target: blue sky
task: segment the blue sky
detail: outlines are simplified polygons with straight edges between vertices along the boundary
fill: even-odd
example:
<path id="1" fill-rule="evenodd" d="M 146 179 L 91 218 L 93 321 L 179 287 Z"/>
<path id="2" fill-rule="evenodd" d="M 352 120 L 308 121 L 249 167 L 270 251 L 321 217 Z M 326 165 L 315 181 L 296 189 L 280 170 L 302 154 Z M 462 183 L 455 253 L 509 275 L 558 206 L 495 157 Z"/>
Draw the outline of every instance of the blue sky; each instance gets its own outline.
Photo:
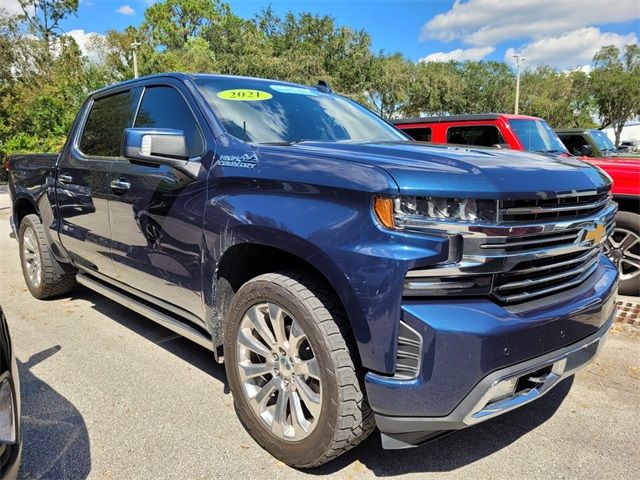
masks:
<path id="1" fill-rule="evenodd" d="M 628 43 L 637 43 L 640 36 L 640 0 L 501 0 L 344 0 L 272 0 L 268 2 L 256 0 L 236 0 L 230 2 L 233 12 L 248 19 L 270 4 L 275 11 L 282 14 L 288 11 L 333 15 L 339 24 L 367 30 L 372 37 L 374 50 L 399 51 L 412 60 L 511 60 L 514 53 L 522 53 L 530 65 L 545 63 L 561 68 L 576 68 L 588 64 L 595 51 L 603 44 L 624 45 Z M 65 21 L 63 27 L 82 43 L 82 36 L 91 32 L 102 33 L 111 28 L 121 29 L 131 24 L 138 25 L 143 19 L 144 11 L 153 0 L 82 0 L 78 16 Z M 8 9 L 15 8 L 15 0 L 0 0 L 0 5 Z"/>

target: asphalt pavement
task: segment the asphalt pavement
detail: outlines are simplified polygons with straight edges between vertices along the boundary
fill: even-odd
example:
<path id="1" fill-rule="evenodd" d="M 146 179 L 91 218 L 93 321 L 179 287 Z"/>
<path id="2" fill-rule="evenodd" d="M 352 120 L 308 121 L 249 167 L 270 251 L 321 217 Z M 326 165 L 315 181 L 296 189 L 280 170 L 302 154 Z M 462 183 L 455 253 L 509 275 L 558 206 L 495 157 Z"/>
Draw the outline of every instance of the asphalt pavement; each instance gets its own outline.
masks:
<path id="1" fill-rule="evenodd" d="M 0 194 L 0 302 L 7 316 L 21 372 L 24 448 L 20 478 L 116 479 L 207 478 L 270 479 L 311 478 L 323 475 L 346 479 L 381 477 L 480 479 L 499 478 L 640 479 L 640 329 L 615 326 L 599 358 L 574 378 L 566 380 L 540 400 L 494 420 L 447 436 L 420 448 L 400 451 L 382 451 L 377 433 L 355 449 L 331 463 L 311 471 L 295 471 L 273 458 L 245 433 L 235 414 L 223 367 L 215 363 L 211 353 L 119 305 L 80 286 L 70 296 L 43 302 L 31 297 L 22 278 L 16 241 L 9 237 L 9 203 L 7 194 Z"/>

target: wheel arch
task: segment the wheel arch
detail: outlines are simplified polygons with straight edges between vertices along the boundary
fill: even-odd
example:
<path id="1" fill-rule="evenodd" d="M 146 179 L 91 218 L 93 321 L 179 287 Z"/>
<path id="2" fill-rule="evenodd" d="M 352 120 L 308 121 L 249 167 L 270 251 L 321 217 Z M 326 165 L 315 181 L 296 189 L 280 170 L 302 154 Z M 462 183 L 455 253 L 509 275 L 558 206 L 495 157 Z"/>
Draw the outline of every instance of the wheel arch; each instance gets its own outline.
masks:
<path id="1" fill-rule="evenodd" d="M 354 295 L 349 295 L 351 288 L 336 266 L 321 251 L 306 259 L 293 248 L 286 250 L 281 247 L 253 241 L 246 241 L 229 246 L 222 254 L 217 262 L 210 288 L 211 294 L 210 301 L 211 305 L 206 305 L 206 318 L 215 346 L 223 343 L 224 323 L 232 298 L 241 286 L 251 279 L 263 274 L 291 270 L 310 273 L 326 285 L 334 295 L 348 319 L 350 334 L 357 340 L 362 328 L 368 329 L 366 322 L 357 320 L 363 317 L 353 299 Z M 353 352 L 358 355 L 357 362 L 361 361 L 359 347 Z"/>
<path id="2" fill-rule="evenodd" d="M 35 204 L 31 199 L 24 197 L 18 197 L 14 202 L 13 212 L 16 228 L 19 228 L 20 224 L 26 215 L 34 214 L 41 218 L 40 213 Z"/>

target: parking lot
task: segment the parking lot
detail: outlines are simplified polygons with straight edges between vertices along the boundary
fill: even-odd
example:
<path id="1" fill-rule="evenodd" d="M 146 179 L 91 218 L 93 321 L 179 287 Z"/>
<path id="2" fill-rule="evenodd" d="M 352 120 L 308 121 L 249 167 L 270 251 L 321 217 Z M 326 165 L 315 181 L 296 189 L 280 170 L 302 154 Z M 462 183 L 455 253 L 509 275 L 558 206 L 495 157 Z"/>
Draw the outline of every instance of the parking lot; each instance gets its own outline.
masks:
<path id="1" fill-rule="evenodd" d="M 0 268 L 1 276 L 0 302 L 8 318 L 21 372 L 24 446 L 21 478 L 292 478 L 330 474 L 338 478 L 386 477 L 400 475 L 417 478 L 601 478 L 634 479 L 640 477 L 640 409 L 640 330 L 615 326 L 600 357 L 574 379 L 568 379 L 539 401 L 500 418 L 445 437 L 419 449 L 383 452 L 377 434 L 338 460 L 310 472 L 295 471 L 268 455 L 245 433 L 235 415 L 223 367 L 214 362 L 211 353 L 107 299 L 79 286 L 70 297 L 38 302 L 27 292 L 20 269 L 17 244 L 9 235 L 9 202 L 7 193 L 0 193 Z"/>

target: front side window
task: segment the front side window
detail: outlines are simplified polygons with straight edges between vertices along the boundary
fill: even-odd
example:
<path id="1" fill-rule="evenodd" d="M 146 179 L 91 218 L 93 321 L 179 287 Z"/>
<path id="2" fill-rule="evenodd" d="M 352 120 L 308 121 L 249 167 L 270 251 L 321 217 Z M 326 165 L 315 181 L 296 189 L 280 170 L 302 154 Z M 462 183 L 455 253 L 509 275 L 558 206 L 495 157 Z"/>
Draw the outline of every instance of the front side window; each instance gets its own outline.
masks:
<path id="1" fill-rule="evenodd" d="M 581 134 L 577 135 L 571 134 L 560 134 L 559 136 L 561 140 L 571 154 L 575 156 L 582 156 L 582 147 L 587 145 L 587 141 L 583 137 Z"/>
<path id="2" fill-rule="evenodd" d="M 116 157 L 120 156 L 121 143 L 124 129 L 131 127 L 135 110 L 135 96 L 132 90 L 97 99 L 93 103 L 79 143 L 79 150 L 87 156 L 106 157 Z"/>
<path id="3" fill-rule="evenodd" d="M 547 123 L 541 120 L 525 119 L 510 119 L 509 124 L 512 128 L 526 151 L 541 153 L 554 153 L 558 154 L 565 153 L 569 153 L 558 136 Z"/>
<path id="4" fill-rule="evenodd" d="M 489 147 L 506 143 L 497 127 L 490 125 L 477 125 L 475 126 L 461 126 L 448 128 L 447 133 L 447 143 L 463 145 L 469 145 Z"/>
<path id="5" fill-rule="evenodd" d="M 313 88 L 271 81 L 234 77 L 209 77 L 203 76 L 196 79 L 196 84 L 220 121 L 228 132 L 234 136 L 249 143 L 270 144 L 287 144 L 305 140 L 330 142 L 349 141 L 407 141 L 408 137 L 363 107 L 348 99 Z"/>
<path id="6" fill-rule="evenodd" d="M 181 94 L 175 88 L 163 86 L 146 88 L 135 123 L 135 128 L 158 128 L 179 130 L 185 133 L 190 158 L 203 154 L 203 139 L 196 120 Z"/>

